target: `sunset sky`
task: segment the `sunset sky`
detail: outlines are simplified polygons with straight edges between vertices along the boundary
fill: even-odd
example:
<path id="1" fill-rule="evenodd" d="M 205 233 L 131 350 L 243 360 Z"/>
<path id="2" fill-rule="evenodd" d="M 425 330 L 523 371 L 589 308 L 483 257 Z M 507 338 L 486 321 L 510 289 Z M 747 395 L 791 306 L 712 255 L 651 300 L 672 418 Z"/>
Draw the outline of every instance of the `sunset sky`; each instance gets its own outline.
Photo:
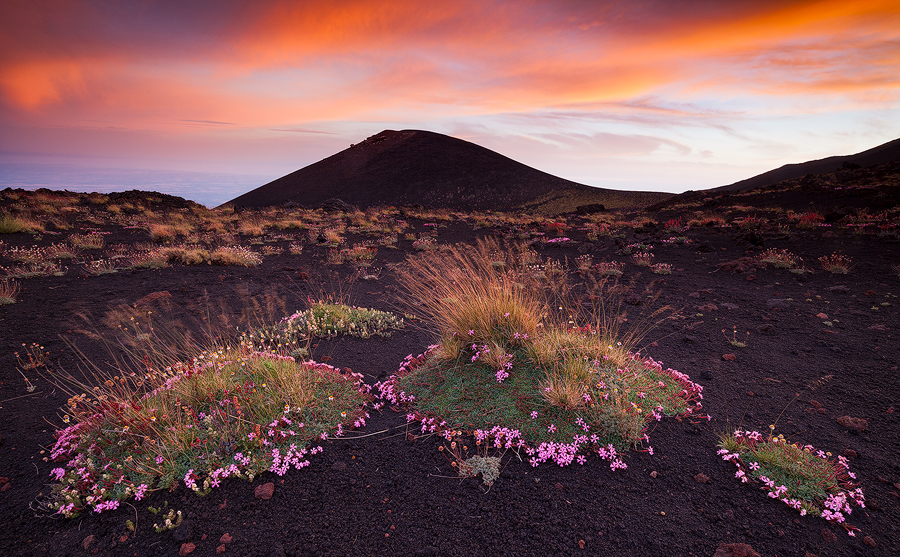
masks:
<path id="1" fill-rule="evenodd" d="M 76 190 L 147 189 L 174 193 L 212 206 L 332 154 L 384 129 L 427 129 L 472 141 L 546 172 L 589 185 L 623 189 L 679 192 L 728 184 L 785 164 L 860 151 L 900 137 L 900 0 L 516 1 L 327 0 L 317 1 L 233 0 L 181 1 L 5 0 L 0 8 L 0 187 L 46 186 Z"/>

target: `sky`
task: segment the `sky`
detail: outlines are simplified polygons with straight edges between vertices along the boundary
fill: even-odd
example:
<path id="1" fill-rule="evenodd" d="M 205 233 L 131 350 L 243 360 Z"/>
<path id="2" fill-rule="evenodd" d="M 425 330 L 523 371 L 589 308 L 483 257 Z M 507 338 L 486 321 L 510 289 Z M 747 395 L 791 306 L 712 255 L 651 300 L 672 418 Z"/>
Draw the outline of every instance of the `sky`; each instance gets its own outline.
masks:
<path id="1" fill-rule="evenodd" d="M 385 129 L 426 129 L 471 141 L 541 170 L 588 185 L 618 189 L 679 192 L 729 184 L 785 164 L 858 152 L 900 137 L 900 0 L 616 0 L 424 1 L 418 0 L 172 0 L 5 0 L 0 7 L 0 186 L 100 191 L 143 189 L 175 194 L 213 206 L 344 149 Z"/>

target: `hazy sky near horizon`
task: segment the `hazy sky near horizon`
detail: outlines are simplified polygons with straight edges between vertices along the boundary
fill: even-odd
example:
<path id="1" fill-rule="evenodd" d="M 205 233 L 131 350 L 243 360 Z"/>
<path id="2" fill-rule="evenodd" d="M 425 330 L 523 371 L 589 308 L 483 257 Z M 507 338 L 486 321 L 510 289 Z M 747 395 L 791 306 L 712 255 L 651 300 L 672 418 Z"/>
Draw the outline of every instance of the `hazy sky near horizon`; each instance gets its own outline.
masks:
<path id="1" fill-rule="evenodd" d="M 427 129 L 472 141 L 544 171 L 598 187 L 677 192 L 719 186 L 786 164 L 833 155 L 854 153 L 900 137 L 900 8 L 898 0 L 701 0 L 533 0 L 514 2 L 467 0 L 428 3 L 414 0 L 237 1 L 6 0 L 0 7 L 0 185 L 108 189 L 157 189 L 213 205 L 330 155 L 384 129 Z"/>

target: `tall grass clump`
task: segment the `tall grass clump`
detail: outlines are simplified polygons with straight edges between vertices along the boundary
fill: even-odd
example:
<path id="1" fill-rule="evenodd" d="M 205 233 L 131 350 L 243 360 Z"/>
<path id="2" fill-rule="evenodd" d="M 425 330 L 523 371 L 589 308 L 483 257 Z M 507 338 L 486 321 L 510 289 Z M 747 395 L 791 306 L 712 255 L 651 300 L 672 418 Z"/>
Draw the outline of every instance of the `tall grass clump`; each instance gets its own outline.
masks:
<path id="1" fill-rule="evenodd" d="M 664 415 L 690 414 L 699 408 L 702 388 L 683 375 L 633 351 L 647 330 L 625 330 L 623 311 L 613 298 L 623 290 L 604 282 L 595 283 L 592 308 L 585 311 L 564 276 L 533 272 L 539 265 L 521 265 L 524 246 L 501 247 L 491 241 L 479 241 L 476 246 L 452 246 L 411 258 L 395 269 L 408 297 L 416 302 L 410 305 L 437 334 L 437 342 L 419 357 L 408 357 L 396 374 L 378 386 L 384 400 L 408 408 L 408 418 L 421 421 L 423 432 L 441 433 L 450 440 L 459 429 L 483 437 L 486 431 L 503 432 L 496 446 L 522 448 L 534 466 L 549 459 L 561 465 L 586 462 L 585 453 L 595 453 L 610 462 L 613 469 L 626 467 L 620 453 L 647 441 L 646 426 Z"/>
<path id="2" fill-rule="evenodd" d="M 10 234 L 18 232 L 40 232 L 45 229 L 37 220 L 27 217 L 18 217 L 5 212 L 0 214 L 0 234 Z"/>
<path id="3" fill-rule="evenodd" d="M 150 491 L 174 488 L 180 483 L 202 496 L 230 477 L 250 479 L 268 470 L 282 476 L 292 467 L 299 469 L 309 465 L 308 457 L 323 450 L 315 441 L 342 435 L 345 428 L 362 426 L 368 416 L 364 407 L 371 398 L 360 374 L 345 374 L 330 366 L 310 361 L 301 363 L 282 353 L 259 351 L 246 344 L 224 345 L 195 353 L 192 358 L 172 359 L 173 352 L 153 329 L 134 325 L 132 346 L 120 345 L 132 358 L 119 362 L 110 373 L 93 367 L 93 380 L 90 385 L 70 376 L 55 375 L 54 380 L 71 395 L 64 410 L 64 429 L 58 430 L 50 458 L 60 464 L 51 473 L 54 482 L 47 508 L 68 518 L 87 510 L 98 512 L 117 508 L 122 501 L 142 499 Z"/>
<path id="4" fill-rule="evenodd" d="M 25 230 L 25 226 L 22 221 L 14 216 L 7 213 L 2 213 L 0 216 L 0 234 L 9 234 L 19 232 Z"/>

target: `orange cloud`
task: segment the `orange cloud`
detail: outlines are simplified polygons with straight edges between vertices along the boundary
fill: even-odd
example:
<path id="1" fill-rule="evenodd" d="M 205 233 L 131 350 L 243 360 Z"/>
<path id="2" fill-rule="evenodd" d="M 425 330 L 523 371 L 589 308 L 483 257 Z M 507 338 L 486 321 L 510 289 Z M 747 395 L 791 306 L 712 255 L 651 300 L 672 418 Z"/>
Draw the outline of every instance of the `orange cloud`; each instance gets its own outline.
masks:
<path id="1" fill-rule="evenodd" d="M 14 105 L 27 109 L 36 109 L 44 105 L 59 102 L 66 96 L 85 92 L 86 85 L 79 63 L 75 61 L 59 60 L 26 62 L 5 67 L 0 75 L 0 90 Z"/>
<path id="2" fill-rule="evenodd" d="M 900 11 L 895 0 L 809 0 L 789 2 L 713 2 L 688 5 L 633 2 L 489 2 L 473 0 L 427 3 L 416 0 L 260 1 L 250 5 L 222 0 L 194 9 L 160 4 L 155 12 L 123 9 L 109 14 L 82 10 L 75 1 L 55 0 L 52 9 L 42 11 L 25 1 L 0 10 L 0 93 L 9 107 L 67 118 L 113 119 L 135 125 L 177 126 L 181 120 L 226 121 L 249 127 L 328 119 L 385 118 L 529 111 L 591 103 L 620 103 L 647 96 L 673 93 L 680 99 L 721 95 L 848 95 L 865 99 L 896 100 L 900 70 Z"/>

